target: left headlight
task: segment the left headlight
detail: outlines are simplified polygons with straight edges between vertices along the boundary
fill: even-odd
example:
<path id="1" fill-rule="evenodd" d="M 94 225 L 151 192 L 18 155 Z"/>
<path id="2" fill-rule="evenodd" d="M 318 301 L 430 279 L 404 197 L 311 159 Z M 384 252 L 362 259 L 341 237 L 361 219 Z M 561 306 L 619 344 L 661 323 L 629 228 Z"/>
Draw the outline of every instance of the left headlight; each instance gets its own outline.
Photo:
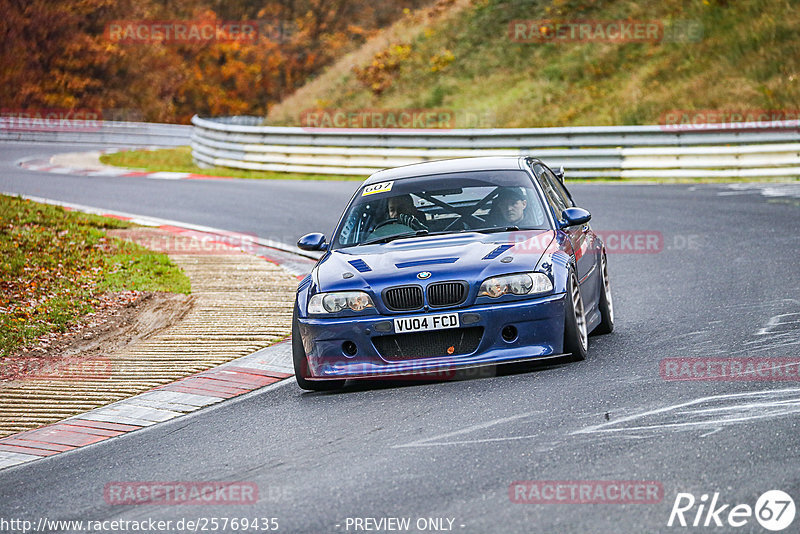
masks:
<path id="1" fill-rule="evenodd" d="M 531 272 L 499 276 L 486 279 L 481 285 L 477 296 L 487 296 L 491 298 L 498 298 L 506 294 L 521 295 L 537 294 L 552 291 L 553 287 L 552 283 L 549 277 L 543 273 Z"/>
<path id="2" fill-rule="evenodd" d="M 367 293 L 360 291 L 320 293 L 313 295 L 309 303 L 308 312 L 314 314 L 336 313 L 345 310 L 349 310 L 359 312 L 374 307 L 373 303 L 370 297 Z"/>

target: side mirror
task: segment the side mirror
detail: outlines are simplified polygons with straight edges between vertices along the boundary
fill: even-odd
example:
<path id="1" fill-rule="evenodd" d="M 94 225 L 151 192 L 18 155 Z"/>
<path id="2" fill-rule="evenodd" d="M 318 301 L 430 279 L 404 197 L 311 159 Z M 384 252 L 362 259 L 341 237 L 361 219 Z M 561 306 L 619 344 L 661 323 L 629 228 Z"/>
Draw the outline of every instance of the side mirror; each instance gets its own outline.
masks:
<path id="1" fill-rule="evenodd" d="M 591 214 L 585 209 L 577 207 L 572 207 L 565 209 L 562 213 L 562 219 L 564 220 L 563 227 L 567 227 L 585 224 L 589 222 L 591 218 Z"/>
<path id="2" fill-rule="evenodd" d="M 328 245 L 324 234 L 320 233 L 309 233 L 300 238 L 297 243 L 298 248 L 307 251 L 322 251 L 327 250 Z"/>
<path id="3" fill-rule="evenodd" d="M 553 173 L 559 181 L 563 183 L 564 182 L 565 174 L 565 170 L 563 166 L 560 166 L 559 169 L 553 171 Z"/>

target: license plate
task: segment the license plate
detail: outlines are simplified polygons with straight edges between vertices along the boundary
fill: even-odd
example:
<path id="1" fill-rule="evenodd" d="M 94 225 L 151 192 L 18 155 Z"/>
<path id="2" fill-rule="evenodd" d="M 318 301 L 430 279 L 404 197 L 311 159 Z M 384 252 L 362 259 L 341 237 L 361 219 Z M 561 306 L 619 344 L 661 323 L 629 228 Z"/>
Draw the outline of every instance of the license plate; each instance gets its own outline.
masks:
<path id="1" fill-rule="evenodd" d="M 394 319 L 394 327 L 396 333 L 416 332 L 421 331 L 446 329 L 459 327 L 459 320 L 457 312 L 447 314 L 431 315 L 397 318 Z"/>

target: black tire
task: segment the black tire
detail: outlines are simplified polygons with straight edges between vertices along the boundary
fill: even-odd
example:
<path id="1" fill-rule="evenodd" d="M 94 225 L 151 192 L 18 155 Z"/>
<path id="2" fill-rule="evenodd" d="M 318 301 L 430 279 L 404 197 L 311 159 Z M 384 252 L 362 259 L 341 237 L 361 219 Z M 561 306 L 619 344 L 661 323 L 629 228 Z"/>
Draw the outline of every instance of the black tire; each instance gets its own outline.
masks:
<path id="1" fill-rule="evenodd" d="M 614 320 L 613 301 L 611 293 L 609 275 L 608 277 L 607 260 L 604 252 L 601 257 L 601 280 L 602 286 L 598 309 L 601 315 L 601 322 L 595 329 L 593 333 L 598 334 L 607 334 L 612 332 L 614 328 Z"/>
<path id="2" fill-rule="evenodd" d="M 588 336 L 585 312 L 579 289 L 577 278 L 574 271 L 570 270 L 565 298 L 565 304 L 564 353 L 572 355 L 573 360 L 580 361 L 586 358 L 588 350 Z"/>
<path id="3" fill-rule="evenodd" d="M 340 389 L 344 386 L 346 380 L 337 380 L 311 381 L 306 378 L 309 376 L 308 367 L 308 361 L 299 331 L 299 323 L 297 315 L 297 308 L 295 304 L 292 326 L 292 344 L 293 362 L 296 380 L 299 387 L 305 390 L 312 391 L 328 391 Z"/>

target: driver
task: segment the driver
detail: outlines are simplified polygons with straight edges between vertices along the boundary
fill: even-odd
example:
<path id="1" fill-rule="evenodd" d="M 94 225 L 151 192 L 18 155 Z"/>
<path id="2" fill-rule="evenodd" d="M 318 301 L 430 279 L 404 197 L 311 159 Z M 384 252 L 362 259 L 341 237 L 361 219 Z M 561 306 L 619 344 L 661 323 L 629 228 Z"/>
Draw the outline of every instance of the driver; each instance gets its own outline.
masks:
<path id="1" fill-rule="evenodd" d="M 427 220 L 424 213 L 417 209 L 410 194 L 398 195 L 400 196 L 391 197 L 388 201 L 388 215 L 390 219 L 397 219 L 400 223 L 415 229 L 420 229 L 425 228 L 424 224 Z"/>
<path id="2" fill-rule="evenodd" d="M 518 187 L 505 187 L 500 190 L 498 194 L 492 202 L 492 207 L 489 213 L 488 219 L 490 223 L 498 226 L 509 225 L 521 226 L 527 219 L 526 209 L 527 207 L 527 200 L 525 195 Z"/>

